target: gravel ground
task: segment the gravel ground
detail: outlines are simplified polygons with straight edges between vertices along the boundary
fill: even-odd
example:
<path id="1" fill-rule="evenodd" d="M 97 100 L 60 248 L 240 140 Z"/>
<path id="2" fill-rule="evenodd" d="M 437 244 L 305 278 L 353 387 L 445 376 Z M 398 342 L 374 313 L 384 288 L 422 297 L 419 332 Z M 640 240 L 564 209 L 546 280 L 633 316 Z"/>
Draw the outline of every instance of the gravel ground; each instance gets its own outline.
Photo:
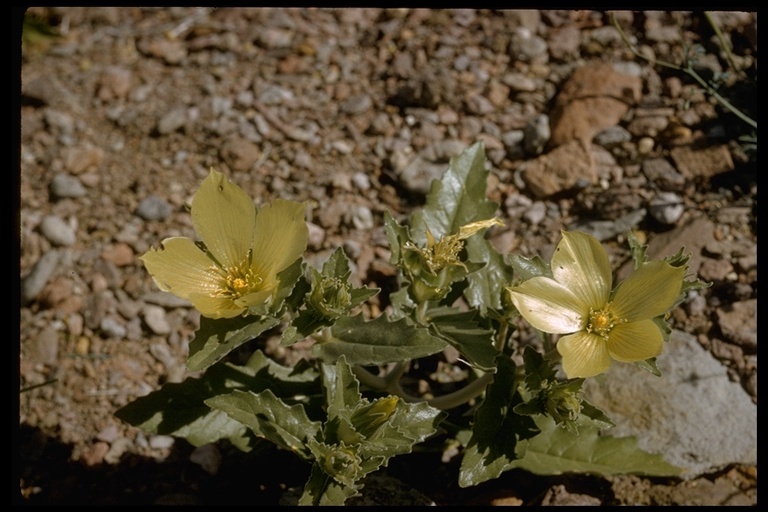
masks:
<path id="1" fill-rule="evenodd" d="M 212 166 L 227 174 L 261 204 L 277 197 L 311 202 L 309 260 L 321 262 L 340 245 L 354 263 L 357 283 L 391 289 L 394 283 L 382 221 L 385 210 L 400 218 L 423 204 L 430 181 L 445 169 L 448 159 L 479 139 L 484 142 L 491 170 L 489 192 L 507 226 L 491 233 L 500 251 L 549 256 L 562 228 L 587 230 L 605 242 L 618 269 L 629 257 L 623 235 L 630 227 L 650 243 L 672 240 L 688 226 L 705 220 L 710 227 L 694 248 L 695 271 L 715 285 L 693 296 L 674 314 L 674 327 L 694 334 L 756 402 L 756 153 L 743 138 L 754 130 L 702 90 L 689 75 L 636 57 L 603 11 L 501 11 L 390 9 L 32 8 L 28 16 L 59 34 L 26 40 L 21 57 L 19 218 L 20 292 L 20 387 L 49 383 L 20 394 L 17 467 L 23 504 L 188 504 L 289 503 L 292 488 L 303 485 L 309 468 L 277 450 L 245 455 L 227 446 L 193 447 L 169 437 L 148 435 L 116 420 L 114 410 L 168 382 L 184 380 L 187 345 L 199 322 L 199 313 L 156 289 L 137 257 L 169 235 L 195 236 L 185 205 Z M 539 477 L 516 471 L 470 490 L 456 487 L 456 460 L 442 463 L 438 452 L 397 458 L 371 489 L 395 487 L 406 492 L 402 503 L 550 505 L 756 504 L 757 466 L 734 466 L 694 480 L 580 476 Z M 713 19 L 733 51 L 726 52 L 703 12 L 621 12 L 616 15 L 641 56 L 680 64 L 692 44 L 702 48 L 692 68 L 746 115 L 756 116 L 756 13 L 718 12 Z M 299 356 L 276 347 L 274 335 L 253 342 L 287 365 Z M 386 308 L 386 296 L 372 303 L 370 315 Z"/>

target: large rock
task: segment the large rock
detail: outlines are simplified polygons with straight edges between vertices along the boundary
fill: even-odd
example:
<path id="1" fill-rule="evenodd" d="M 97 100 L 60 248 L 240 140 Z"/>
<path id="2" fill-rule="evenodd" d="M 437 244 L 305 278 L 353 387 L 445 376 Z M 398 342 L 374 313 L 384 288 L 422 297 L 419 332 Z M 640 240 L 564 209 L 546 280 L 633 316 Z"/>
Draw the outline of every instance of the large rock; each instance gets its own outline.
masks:
<path id="1" fill-rule="evenodd" d="M 599 62 L 576 69 L 560 90 L 551 115 L 551 133 L 550 146 L 555 147 L 577 139 L 587 144 L 599 132 L 618 123 L 627 112 L 641 98 L 642 82 L 640 77 L 618 72 L 608 63 Z"/>
<path id="2" fill-rule="evenodd" d="M 726 368 L 701 347 L 694 336 L 680 331 L 673 331 L 663 353 L 656 359 L 663 376 L 657 378 L 635 365 L 617 363 L 600 378 L 588 380 L 585 384 L 585 398 L 604 411 L 618 425 L 606 433 L 617 436 L 635 435 L 638 439 L 639 446 L 646 451 L 662 454 L 668 462 L 687 470 L 681 477 L 688 479 L 713 471 L 733 463 L 757 464 L 757 408 L 745 390 L 738 384 L 729 380 Z"/>

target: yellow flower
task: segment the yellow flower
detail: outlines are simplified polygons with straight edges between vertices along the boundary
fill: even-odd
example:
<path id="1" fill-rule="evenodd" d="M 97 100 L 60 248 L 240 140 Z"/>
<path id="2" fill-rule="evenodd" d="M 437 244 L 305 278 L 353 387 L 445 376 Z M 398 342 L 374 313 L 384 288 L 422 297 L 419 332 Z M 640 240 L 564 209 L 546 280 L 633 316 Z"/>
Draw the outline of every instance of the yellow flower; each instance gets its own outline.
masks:
<path id="1" fill-rule="evenodd" d="M 534 277 L 513 288 L 508 288 L 512 302 L 521 314 L 533 327 L 548 333 L 565 334 L 557 343 L 557 348 L 562 357 L 563 370 L 568 378 L 589 377 L 605 372 L 611 366 L 611 358 L 623 362 L 636 362 L 659 356 L 663 346 L 663 334 L 652 319 L 665 313 L 673 306 L 680 293 L 686 271 L 686 267 L 674 267 L 663 261 L 647 261 L 612 291 L 612 277 L 607 253 L 594 237 L 580 232 L 562 232 L 563 237 L 556 249 L 551 261 L 552 277 Z"/>
<path id="2" fill-rule="evenodd" d="M 279 284 L 277 274 L 291 265 L 303 254 L 307 243 L 308 231 L 305 221 L 305 205 L 296 201 L 277 200 L 257 210 L 247 194 L 222 174 L 212 170 L 193 197 L 191 208 L 192 221 L 204 245 L 202 248 L 188 238 L 176 237 L 163 240 L 161 250 L 151 249 L 140 258 L 159 287 L 191 302 L 204 316 L 212 318 L 230 318 L 240 315 L 251 307 L 269 303 Z"/>

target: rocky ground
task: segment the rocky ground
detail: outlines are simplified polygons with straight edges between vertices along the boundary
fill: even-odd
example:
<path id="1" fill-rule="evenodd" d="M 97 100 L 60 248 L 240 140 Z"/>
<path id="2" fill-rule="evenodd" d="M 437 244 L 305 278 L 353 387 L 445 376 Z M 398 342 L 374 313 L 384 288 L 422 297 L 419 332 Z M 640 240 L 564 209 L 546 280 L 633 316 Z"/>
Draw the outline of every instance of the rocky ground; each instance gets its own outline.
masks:
<path id="1" fill-rule="evenodd" d="M 588 230 L 606 243 L 618 272 L 628 259 L 624 234 L 630 228 L 665 256 L 686 240 L 693 255 L 692 270 L 714 286 L 691 296 L 673 315 L 674 326 L 693 335 L 757 404 L 756 309 L 756 131 L 701 88 L 687 73 L 652 63 L 655 59 L 678 64 L 695 55 L 691 68 L 745 115 L 756 118 L 756 13 L 716 13 L 713 19 L 730 53 L 703 12 L 620 12 L 617 19 L 643 59 L 632 53 L 606 12 L 383 9 L 32 8 L 21 60 L 20 239 L 20 381 L 17 467 L 23 504 L 290 504 L 291 489 L 303 485 L 309 470 L 291 456 L 274 450 L 245 455 L 227 446 L 194 447 L 168 437 L 147 435 L 115 419 L 114 410 L 168 382 L 183 380 L 186 349 L 200 318 L 187 304 L 159 292 L 137 258 L 169 235 L 195 236 L 184 206 L 212 166 L 227 174 L 261 204 L 277 197 L 311 201 L 309 258 L 322 261 L 340 245 L 353 261 L 358 282 L 391 290 L 393 283 L 382 219 L 385 210 L 400 218 L 422 204 L 430 181 L 446 168 L 448 158 L 476 141 L 484 141 L 491 171 L 489 192 L 507 226 L 491 233 L 500 251 L 549 255 L 561 228 Z M 756 504 L 757 464 L 732 464 L 691 480 L 568 475 L 546 478 L 515 471 L 474 489 L 458 489 L 456 460 L 443 463 L 438 452 L 397 458 L 371 485 L 363 503 L 557 505 Z M 282 363 L 292 359 L 267 337 L 257 342 Z M 384 297 L 371 308 L 386 308 Z"/>

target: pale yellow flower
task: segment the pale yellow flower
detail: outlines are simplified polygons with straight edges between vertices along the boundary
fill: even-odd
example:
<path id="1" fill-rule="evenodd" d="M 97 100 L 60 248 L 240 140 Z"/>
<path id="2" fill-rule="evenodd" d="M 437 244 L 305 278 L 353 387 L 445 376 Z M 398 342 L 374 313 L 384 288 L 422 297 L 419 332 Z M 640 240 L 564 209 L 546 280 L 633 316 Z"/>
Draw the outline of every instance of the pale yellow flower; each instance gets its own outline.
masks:
<path id="1" fill-rule="evenodd" d="M 664 343 L 662 333 L 652 319 L 664 314 L 672 307 L 679 296 L 686 271 L 686 267 L 674 267 L 663 261 L 647 261 L 612 291 L 611 270 L 607 253 L 594 237 L 580 232 L 564 232 L 550 263 L 553 277 L 534 277 L 513 288 L 508 288 L 512 302 L 521 314 L 533 327 L 548 333 L 565 334 L 557 343 L 557 348 L 562 357 L 563 370 L 568 378 L 589 377 L 602 373 L 610 367 L 612 359 L 623 362 L 636 362 L 659 356 Z"/>
<path id="2" fill-rule="evenodd" d="M 277 200 L 257 210 L 249 196 L 221 173 L 212 170 L 193 197 L 191 208 L 192 221 L 204 245 L 203 249 L 189 238 L 175 237 L 163 240 L 161 250 L 151 249 L 140 258 L 159 287 L 191 302 L 204 316 L 212 318 L 230 318 L 240 315 L 253 306 L 268 304 L 279 285 L 278 273 L 290 266 L 302 255 L 306 248 L 308 231 L 305 221 L 305 205 L 296 201 Z"/>

